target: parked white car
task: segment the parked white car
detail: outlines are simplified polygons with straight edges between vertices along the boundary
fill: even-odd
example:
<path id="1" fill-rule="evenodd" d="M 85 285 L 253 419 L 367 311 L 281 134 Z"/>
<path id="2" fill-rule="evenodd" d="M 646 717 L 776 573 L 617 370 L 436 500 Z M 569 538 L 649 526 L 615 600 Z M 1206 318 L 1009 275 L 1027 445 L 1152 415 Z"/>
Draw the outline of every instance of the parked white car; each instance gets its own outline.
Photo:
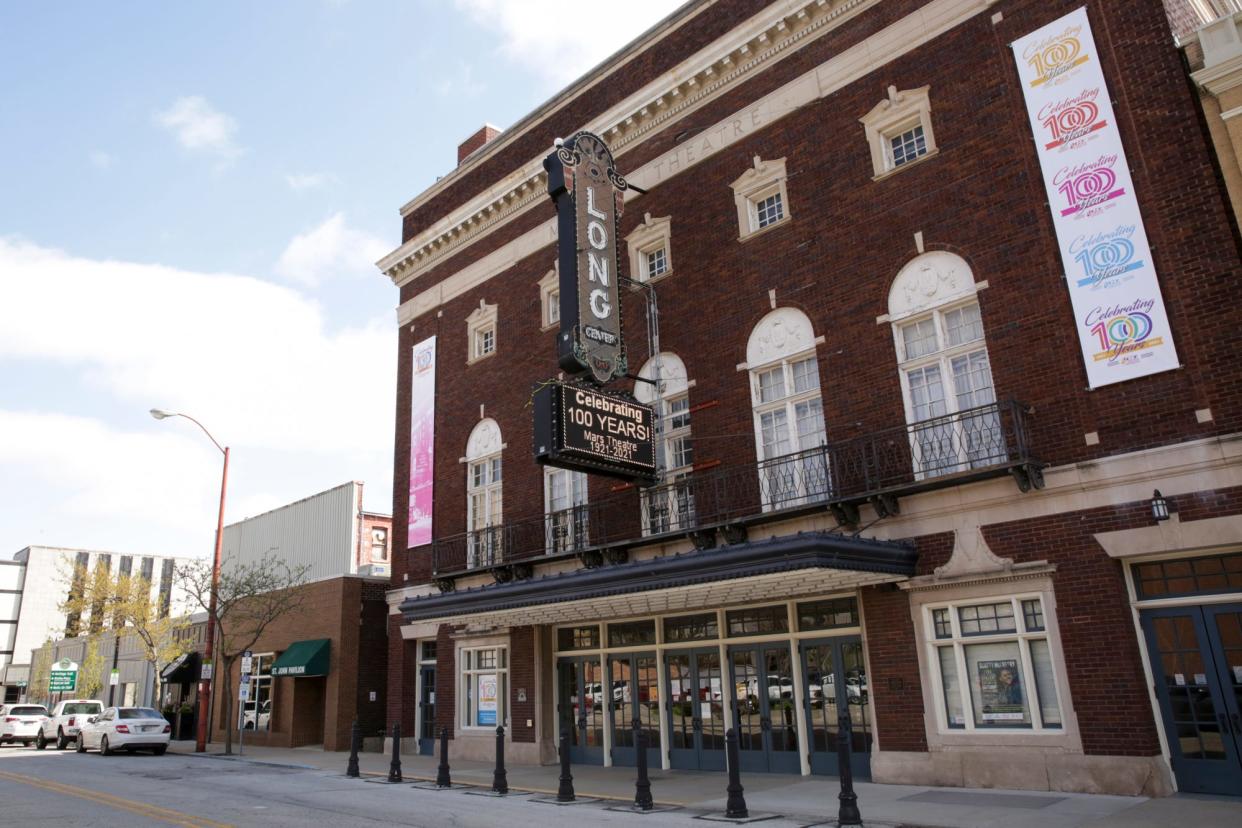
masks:
<path id="1" fill-rule="evenodd" d="M 35 741 L 39 728 L 48 715 L 47 709 L 43 705 L 25 704 L 0 705 L 0 744 L 9 743 L 20 743 L 28 745 Z"/>
<path id="2" fill-rule="evenodd" d="M 118 750 L 124 750 L 131 753 L 138 749 L 151 750 L 157 755 L 163 755 L 167 749 L 171 736 L 171 726 L 158 711 L 150 708 L 128 707 L 110 707 L 97 717 L 90 717 L 81 728 L 77 742 L 77 752 L 82 753 L 89 749 L 98 749 L 101 755 L 107 756 Z"/>
<path id="3" fill-rule="evenodd" d="M 262 731 L 267 730 L 269 725 L 271 712 L 271 699 L 264 701 L 258 714 L 258 729 Z M 244 711 L 244 728 L 247 730 L 255 730 L 256 726 L 256 718 L 254 709 Z"/>
<path id="4" fill-rule="evenodd" d="M 103 712 L 103 706 L 100 701 L 89 699 L 63 700 L 55 705 L 48 719 L 42 723 L 35 740 L 36 747 L 40 750 L 45 749 L 48 744 L 54 742 L 57 750 L 63 750 L 72 742 L 76 741 L 81 727 L 90 716 L 97 716 Z"/>

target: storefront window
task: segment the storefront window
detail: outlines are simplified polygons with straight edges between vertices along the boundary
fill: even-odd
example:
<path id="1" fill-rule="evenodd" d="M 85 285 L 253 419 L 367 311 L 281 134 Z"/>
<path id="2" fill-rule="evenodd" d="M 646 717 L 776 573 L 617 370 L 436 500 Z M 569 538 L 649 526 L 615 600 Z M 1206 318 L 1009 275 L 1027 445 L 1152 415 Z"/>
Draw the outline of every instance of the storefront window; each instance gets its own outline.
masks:
<path id="1" fill-rule="evenodd" d="M 664 639 L 666 643 L 670 643 L 699 640 L 715 639 L 719 637 L 719 630 L 716 612 L 699 614 L 664 619 Z"/>
<path id="2" fill-rule="evenodd" d="M 249 698 L 241 704 L 242 727 L 248 730 L 269 731 L 271 727 L 272 687 L 271 666 L 275 659 L 275 653 L 263 653 L 252 656 L 251 674 L 249 693 Z"/>
<path id="3" fill-rule="evenodd" d="M 1022 728 L 1036 730 L 1056 730 L 1062 727 L 1056 680 L 1045 623 L 1045 606 L 1038 596 L 929 608 L 929 622 L 944 701 L 945 724 L 951 729 Z"/>
<path id="4" fill-rule="evenodd" d="M 600 644 L 599 626 L 593 625 L 589 626 L 581 626 L 560 628 L 557 632 L 557 648 L 562 651 L 588 649 L 598 649 Z"/>
<path id="5" fill-rule="evenodd" d="M 464 727 L 490 728 L 499 726 L 506 721 L 507 677 L 507 649 L 503 647 L 463 650 L 461 654 L 463 694 L 462 722 Z"/>
<path id="6" fill-rule="evenodd" d="M 649 645 L 655 643 L 655 621 L 649 620 L 614 624 L 610 624 L 608 628 L 608 642 L 610 647 L 619 647 Z"/>
<path id="7" fill-rule="evenodd" d="M 787 633 L 789 628 L 787 608 L 783 605 L 730 611 L 726 614 L 729 637 Z"/>
<path id="8" fill-rule="evenodd" d="M 799 631 L 829 629 L 843 627 L 854 627 L 859 625 L 857 601 L 853 596 L 834 599 L 802 603 L 797 605 Z"/>

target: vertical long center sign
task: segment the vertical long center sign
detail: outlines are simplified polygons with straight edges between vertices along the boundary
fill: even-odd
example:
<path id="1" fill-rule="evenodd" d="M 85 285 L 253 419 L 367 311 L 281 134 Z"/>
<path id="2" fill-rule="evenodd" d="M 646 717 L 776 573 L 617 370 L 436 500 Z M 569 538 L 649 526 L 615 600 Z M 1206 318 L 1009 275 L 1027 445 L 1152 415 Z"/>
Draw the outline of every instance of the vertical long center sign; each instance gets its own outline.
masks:
<path id="1" fill-rule="evenodd" d="M 414 346 L 411 387 L 410 462 L 408 531 L 407 547 L 412 548 L 431 543 L 434 487 L 434 448 L 436 339 L 433 335 Z"/>
<path id="2" fill-rule="evenodd" d="M 558 341 L 558 357 L 561 368 L 574 376 L 588 372 L 591 379 L 601 385 L 626 375 L 628 369 L 622 335 L 619 285 L 618 224 L 622 211 L 622 194 L 628 185 L 617 171 L 610 151 L 601 138 L 589 132 L 580 132 L 563 142 L 543 163 L 549 174 L 548 188 L 558 212 L 561 331 Z"/>
<path id="3" fill-rule="evenodd" d="M 1119 131 L 1085 8 L 1081 8 L 1012 43 L 1058 240 L 1090 387 L 1094 388 L 1179 367 L 1178 360 Z"/>

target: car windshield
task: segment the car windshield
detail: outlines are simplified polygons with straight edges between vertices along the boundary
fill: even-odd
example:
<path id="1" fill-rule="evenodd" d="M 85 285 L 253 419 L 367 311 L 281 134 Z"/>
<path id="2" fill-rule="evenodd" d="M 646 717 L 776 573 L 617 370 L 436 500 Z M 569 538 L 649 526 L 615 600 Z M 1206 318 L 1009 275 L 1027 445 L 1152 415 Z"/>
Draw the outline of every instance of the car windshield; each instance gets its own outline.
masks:
<path id="1" fill-rule="evenodd" d="M 102 709 L 102 705 L 97 702 L 82 702 L 66 704 L 63 708 L 62 715 L 91 715 L 100 713 Z"/>
<path id="2" fill-rule="evenodd" d="M 147 708 L 121 708 L 118 711 L 118 719 L 148 719 L 152 718 L 159 719 L 163 719 L 162 715 L 153 709 Z"/>
<path id="3" fill-rule="evenodd" d="M 47 715 L 47 710 L 41 706 L 15 706 L 9 710 L 9 715 L 39 715 L 43 716 Z"/>

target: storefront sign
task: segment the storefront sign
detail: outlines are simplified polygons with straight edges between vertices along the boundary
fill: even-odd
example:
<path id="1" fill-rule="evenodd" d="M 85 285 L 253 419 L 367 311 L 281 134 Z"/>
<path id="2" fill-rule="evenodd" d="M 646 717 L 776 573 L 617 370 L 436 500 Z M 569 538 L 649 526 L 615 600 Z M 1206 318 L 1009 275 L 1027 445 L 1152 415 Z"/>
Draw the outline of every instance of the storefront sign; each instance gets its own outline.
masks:
<path id="1" fill-rule="evenodd" d="M 562 369 L 576 375 L 585 373 L 599 385 L 624 376 L 628 370 L 623 342 L 620 310 L 618 236 L 626 180 L 616 172 L 611 152 L 601 138 L 589 132 L 580 132 L 568 139 L 543 161 L 548 173 L 548 191 L 558 210 L 561 332 L 558 341 L 558 356 Z"/>
<path id="2" fill-rule="evenodd" d="M 428 544 L 432 539 L 432 513 L 434 482 L 434 439 L 436 339 L 433 335 L 414 346 L 411 389 L 411 424 L 408 535 L 407 546 L 411 548 Z"/>
<path id="3" fill-rule="evenodd" d="M 652 408 L 623 395 L 603 392 L 586 386 L 549 382 L 534 393 L 534 420 L 535 455 L 537 462 L 558 467 L 608 475 L 648 483 L 655 478 L 654 413 Z"/>
<path id="4" fill-rule="evenodd" d="M 1093 388 L 1177 368 L 1179 364 L 1124 149 L 1085 8 L 1081 8 L 1012 43 L 1065 271 L 1089 384 Z"/>
<path id="5" fill-rule="evenodd" d="M 483 726 L 497 724 L 498 697 L 498 678 L 496 674 L 483 674 L 478 677 L 478 725 Z"/>

